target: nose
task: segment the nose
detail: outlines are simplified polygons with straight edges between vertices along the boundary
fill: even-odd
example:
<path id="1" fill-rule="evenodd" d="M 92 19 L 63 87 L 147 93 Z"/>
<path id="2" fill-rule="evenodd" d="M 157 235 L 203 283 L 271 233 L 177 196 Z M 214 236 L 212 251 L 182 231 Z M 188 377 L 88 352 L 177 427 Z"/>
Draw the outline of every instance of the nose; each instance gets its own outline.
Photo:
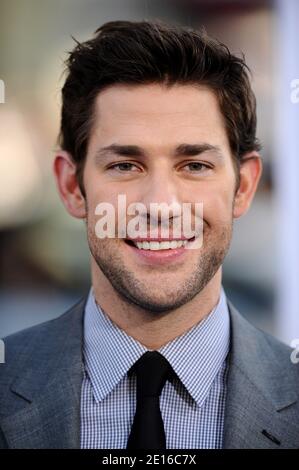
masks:
<path id="1" fill-rule="evenodd" d="M 140 201 L 146 209 L 146 213 L 148 224 L 150 223 L 154 226 L 158 226 L 160 223 L 162 228 L 167 226 L 171 227 L 180 224 L 181 211 L 182 211 L 179 185 L 174 175 L 172 175 L 164 167 L 164 170 L 160 168 L 156 173 L 150 176 L 143 186 L 140 192 Z M 173 219 L 172 223 L 169 221 Z"/>
<path id="2" fill-rule="evenodd" d="M 175 178 L 175 176 L 170 174 L 170 169 L 169 171 L 165 168 L 164 170 L 160 168 L 152 175 L 148 179 L 144 184 L 140 194 L 140 200 L 147 208 L 149 210 L 151 202 L 152 203 L 160 204 L 165 203 L 169 205 L 172 204 L 179 204 L 180 202 L 178 181 Z"/>

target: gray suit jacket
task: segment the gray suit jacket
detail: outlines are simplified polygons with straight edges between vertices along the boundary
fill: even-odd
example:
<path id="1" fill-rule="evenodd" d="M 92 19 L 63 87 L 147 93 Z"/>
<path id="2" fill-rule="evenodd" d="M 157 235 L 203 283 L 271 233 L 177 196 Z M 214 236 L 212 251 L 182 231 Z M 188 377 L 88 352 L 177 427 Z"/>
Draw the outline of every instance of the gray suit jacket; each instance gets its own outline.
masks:
<path id="1" fill-rule="evenodd" d="M 5 339 L 6 363 L 0 365 L 0 448 L 80 448 L 80 398 L 83 366 L 82 355 L 83 315 L 86 301 L 86 297 L 58 318 L 15 334 Z M 299 366 L 292 363 L 290 359 L 290 349 L 275 339 L 250 325 L 237 311 L 229 300 L 228 303 L 231 320 L 231 346 L 228 377 L 224 435 L 224 448 L 237 449 L 252 449 L 299 448 Z"/>

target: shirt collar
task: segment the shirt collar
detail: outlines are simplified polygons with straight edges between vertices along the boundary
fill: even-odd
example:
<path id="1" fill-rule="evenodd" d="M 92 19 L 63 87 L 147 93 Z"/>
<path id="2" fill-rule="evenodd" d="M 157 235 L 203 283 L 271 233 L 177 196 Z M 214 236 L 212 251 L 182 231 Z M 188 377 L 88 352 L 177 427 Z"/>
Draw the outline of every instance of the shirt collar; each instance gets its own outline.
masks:
<path id="1" fill-rule="evenodd" d="M 226 358 L 229 348 L 229 337 L 230 324 L 226 295 L 222 286 L 218 303 L 209 315 L 186 332 L 165 345 L 158 350 L 168 361 L 192 397 L 198 405 L 202 406 L 216 377 Z M 93 392 L 95 400 L 99 402 L 112 391 L 133 365 L 148 349 L 132 337 L 128 335 L 111 320 L 96 302 L 91 286 L 85 309 L 84 326 L 84 353 L 85 369 L 91 382 Z"/>

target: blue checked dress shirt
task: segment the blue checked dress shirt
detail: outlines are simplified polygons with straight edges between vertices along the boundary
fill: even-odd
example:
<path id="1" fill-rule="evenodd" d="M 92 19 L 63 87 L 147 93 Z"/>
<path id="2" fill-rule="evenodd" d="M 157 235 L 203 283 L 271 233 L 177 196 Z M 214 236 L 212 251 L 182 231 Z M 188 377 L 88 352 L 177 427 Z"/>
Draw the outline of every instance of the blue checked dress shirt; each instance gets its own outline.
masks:
<path id="1" fill-rule="evenodd" d="M 168 343 L 158 350 L 170 363 L 178 377 L 173 383 L 166 382 L 160 397 L 160 407 L 165 429 L 167 449 L 218 449 L 222 447 L 225 401 L 226 393 L 227 357 L 230 340 L 230 322 L 225 293 L 222 286 L 219 302 L 209 315 L 186 332 Z M 81 448 L 106 449 L 125 449 L 132 425 L 136 407 L 136 379 L 135 374 L 128 378 L 127 371 L 149 349 L 128 335 L 107 317 L 96 302 L 91 286 L 86 306 L 84 320 L 84 344 L 83 348 L 84 372 L 81 393 Z"/>

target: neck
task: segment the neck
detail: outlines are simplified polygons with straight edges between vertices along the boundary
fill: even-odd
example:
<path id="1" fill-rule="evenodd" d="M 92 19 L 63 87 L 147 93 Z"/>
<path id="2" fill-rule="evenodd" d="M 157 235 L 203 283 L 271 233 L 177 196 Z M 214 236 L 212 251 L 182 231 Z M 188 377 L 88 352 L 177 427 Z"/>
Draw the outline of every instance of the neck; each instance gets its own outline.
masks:
<path id="1" fill-rule="evenodd" d="M 95 263 L 92 262 L 92 281 L 93 289 L 96 301 L 104 312 L 115 324 L 129 335 L 149 349 L 159 349 L 170 341 L 183 334 L 205 318 L 213 309 L 217 305 L 220 296 L 222 272 L 221 267 L 201 292 L 196 295 L 191 301 L 177 309 L 170 312 L 158 314 L 147 311 L 134 304 L 130 303 L 119 295 Z"/>

